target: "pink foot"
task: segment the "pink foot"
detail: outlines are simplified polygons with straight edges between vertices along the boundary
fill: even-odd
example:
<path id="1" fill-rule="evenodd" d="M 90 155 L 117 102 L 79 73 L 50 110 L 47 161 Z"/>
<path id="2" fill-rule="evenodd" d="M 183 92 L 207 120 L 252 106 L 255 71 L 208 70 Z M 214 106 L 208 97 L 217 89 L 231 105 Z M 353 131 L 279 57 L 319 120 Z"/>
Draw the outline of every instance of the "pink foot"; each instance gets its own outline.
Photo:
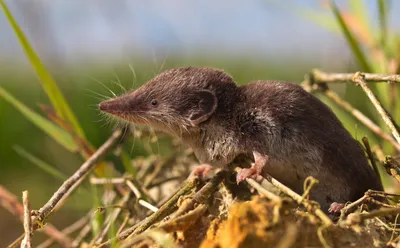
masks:
<path id="1" fill-rule="evenodd" d="M 260 172 L 255 169 L 253 165 L 251 168 L 244 168 L 240 170 L 237 174 L 236 179 L 237 184 L 238 184 L 248 178 L 252 178 L 254 179 L 261 174 L 260 173 Z"/>
<path id="2" fill-rule="evenodd" d="M 191 173 L 191 175 L 197 176 L 201 178 L 205 178 L 209 173 L 209 172 L 213 170 L 213 167 L 211 165 L 207 164 L 202 164 L 198 166 L 194 168 L 194 169 Z"/>
<path id="3" fill-rule="evenodd" d="M 262 155 L 259 153 L 254 151 L 253 154 L 255 162 L 255 163 L 252 164 L 251 168 L 245 168 L 240 170 L 237 174 L 236 180 L 238 184 L 244 180 L 248 178 L 252 178 L 255 179 L 262 174 L 262 171 L 268 160 L 268 156 L 264 155 Z"/>
<path id="4" fill-rule="evenodd" d="M 345 205 L 346 204 L 334 202 L 330 205 L 330 208 L 328 210 L 329 213 L 340 213 L 340 212 Z"/>

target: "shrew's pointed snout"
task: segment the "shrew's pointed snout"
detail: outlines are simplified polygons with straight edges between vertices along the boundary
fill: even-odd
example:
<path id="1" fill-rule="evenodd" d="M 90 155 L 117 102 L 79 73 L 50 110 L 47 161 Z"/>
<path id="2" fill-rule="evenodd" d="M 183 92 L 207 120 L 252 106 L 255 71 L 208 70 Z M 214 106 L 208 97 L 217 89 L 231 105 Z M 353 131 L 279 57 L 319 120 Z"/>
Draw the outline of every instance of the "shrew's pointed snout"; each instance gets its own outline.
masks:
<path id="1" fill-rule="evenodd" d="M 138 124 L 144 124 L 142 119 L 146 119 L 146 114 L 141 107 L 140 100 L 136 98 L 132 98 L 132 95 L 123 95 L 112 99 L 104 101 L 97 105 L 99 109 L 104 112 L 119 118 Z"/>
<path id="2" fill-rule="evenodd" d="M 117 114 L 126 111 L 126 104 L 124 100 L 119 98 L 117 98 L 115 99 L 107 100 L 100 103 L 98 106 L 100 110 L 110 114 Z"/>
<path id="3" fill-rule="evenodd" d="M 102 101 L 98 106 L 101 111 L 108 112 L 111 108 L 112 110 L 112 106 L 115 104 L 111 103 L 114 101 L 112 100 L 105 100 L 107 101 Z"/>

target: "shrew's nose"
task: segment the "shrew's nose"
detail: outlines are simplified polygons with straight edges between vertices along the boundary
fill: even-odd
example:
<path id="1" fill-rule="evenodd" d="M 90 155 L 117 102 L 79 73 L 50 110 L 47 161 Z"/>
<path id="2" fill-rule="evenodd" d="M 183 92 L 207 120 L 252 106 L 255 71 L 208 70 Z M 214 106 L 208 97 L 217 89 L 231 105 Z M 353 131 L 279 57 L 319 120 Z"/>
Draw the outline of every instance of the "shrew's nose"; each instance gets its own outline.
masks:
<path id="1" fill-rule="evenodd" d="M 123 111 L 123 108 L 121 99 L 116 98 L 118 99 L 107 100 L 102 102 L 98 105 L 100 110 L 111 114 L 116 113 Z"/>

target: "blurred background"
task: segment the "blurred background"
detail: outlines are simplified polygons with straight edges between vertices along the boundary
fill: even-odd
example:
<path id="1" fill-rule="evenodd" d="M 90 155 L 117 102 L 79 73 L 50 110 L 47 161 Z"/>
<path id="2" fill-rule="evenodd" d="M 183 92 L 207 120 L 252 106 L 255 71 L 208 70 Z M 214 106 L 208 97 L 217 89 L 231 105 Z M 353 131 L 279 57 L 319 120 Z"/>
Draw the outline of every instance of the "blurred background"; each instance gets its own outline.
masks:
<path id="1" fill-rule="evenodd" d="M 165 69 L 181 66 L 205 66 L 222 68 L 230 74 L 241 84 L 258 79 L 276 79 L 301 83 L 305 74 L 316 68 L 331 72 L 354 72 L 360 68 L 328 5 L 328 1 L 314 0 L 279 1 L 263 0 L 240 1 L 236 0 L 211 1 L 157 0 L 144 1 L 136 0 L 28 0 L 9 0 L 5 2 L 40 58 L 57 83 L 80 122 L 89 141 L 97 148 L 109 136 L 115 126 L 101 116 L 96 106 L 104 97 L 113 97 L 109 89 L 117 94 L 124 93 L 119 84 L 128 89 L 138 86 Z M 24 151 L 50 165 L 66 176 L 70 176 L 83 161 L 79 155 L 69 152 L 30 122 L 9 103 L 0 98 L 0 183 L 20 199 L 22 190 L 29 190 L 32 208 L 36 209 L 45 203 L 62 181 L 40 169 L 25 156 L 20 156 Z M 34 111 L 43 114 L 38 104 L 50 105 L 48 98 L 24 53 L 17 38 L 3 12 L 0 12 L 0 85 L 16 98 Z M 371 31 L 380 28 L 379 1 L 342 1 L 335 2 L 349 22 L 354 19 L 350 13 L 357 14 L 359 2 L 364 6 L 366 20 Z M 6 210 L 0 207 L 0 246 L 6 245 L 22 233 L 22 225 Z M 90 208 L 93 200 L 89 198 L 70 201 L 62 211 L 66 214 L 56 214 L 50 221 L 57 226 L 80 216 Z M 387 26 L 389 31 L 395 33 L 400 27 L 400 9 L 400 1 L 388 1 Z M 361 138 L 365 133 L 357 121 L 343 113 L 337 112 L 354 136 Z M 146 153 L 140 139 L 130 153 L 131 158 Z M 340 85 L 334 88 L 342 96 L 346 96 L 346 85 Z M 361 37 L 367 31 L 353 29 Z M 354 102 L 362 109 L 364 103 Z M 162 147 L 156 152 L 163 153 Z"/>

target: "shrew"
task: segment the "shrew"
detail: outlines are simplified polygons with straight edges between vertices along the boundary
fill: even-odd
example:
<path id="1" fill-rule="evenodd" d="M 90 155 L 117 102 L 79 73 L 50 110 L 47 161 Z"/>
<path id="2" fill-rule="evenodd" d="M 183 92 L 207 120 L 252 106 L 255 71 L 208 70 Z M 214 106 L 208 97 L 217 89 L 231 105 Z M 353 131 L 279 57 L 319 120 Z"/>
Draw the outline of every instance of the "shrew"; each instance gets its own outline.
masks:
<path id="1" fill-rule="evenodd" d="M 330 109 L 324 103 L 295 84 L 277 81 L 256 81 L 239 87 L 228 74 L 221 70 L 210 68 L 187 67 L 168 70 L 158 75 L 136 90 L 111 100 L 104 101 L 99 106 L 101 110 L 137 124 L 147 125 L 181 138 L 183 142 L 192 148 L 200 162 L 216 167 L 225 167 L 240 155 L 250 157 L 254 162 L 250 168 L 242 169 L 237 176 L 237 182 L 242 181 L 246 178 L 260 175 L 265 177 L 269 174 L 301 195 L 305 178 L 312 176 L 319 180 L 319 184 L 312 189 L 310 197 L 321 205 L 323 211 L 328 212 L 332 203 L 343 203 L 356 200 L 369 189 L 383 190 L 379 179 L 369 165 L 360 144 L 353 138 Z M 330 211 L 338 211 L 337 204 Z"/>

